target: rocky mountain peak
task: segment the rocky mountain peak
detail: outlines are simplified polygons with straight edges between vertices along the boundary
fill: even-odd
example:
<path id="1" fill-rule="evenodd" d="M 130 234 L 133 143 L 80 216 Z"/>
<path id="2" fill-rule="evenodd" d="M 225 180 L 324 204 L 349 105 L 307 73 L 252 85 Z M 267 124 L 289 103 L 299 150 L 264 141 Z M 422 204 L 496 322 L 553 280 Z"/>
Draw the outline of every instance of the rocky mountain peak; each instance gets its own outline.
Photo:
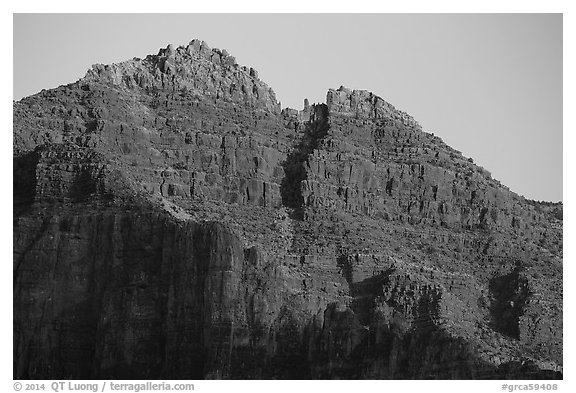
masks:
<path id="1" fill-rule="evenodd" d="M 160 49 L 157 55 L 149 55 L 143 59 L 135 58 L 131 60 L 111 65 L 97 64 L 93 65 L 81 82 L 93 82 L 108 83 L 128 89 L 159 89 L 185 92 L 236 103 L 240 103 L 247 106 L 279 114 L 280 107 L 273 90 L 258 78 L 258 73 L 254 68 L 238 65 L 234 56 L 230 55 L 227 51 L 209 47 L 206 42 L 195 39 L 185 46 L 175 46 L 171 44 L 164 48 Z"/>
<path id="2" fill-rule="evenodd" d="M 354 90 L 341 86 L 337 89 L 329 89 L 326 100 L 330 113 L 333 114 L 359 118 L 384 119 L 399 120 L 406 126 L 421 130 L 421 127 L 412 116 L 397 109 L 392 105 L 373 93 L 366 90 Z"/>

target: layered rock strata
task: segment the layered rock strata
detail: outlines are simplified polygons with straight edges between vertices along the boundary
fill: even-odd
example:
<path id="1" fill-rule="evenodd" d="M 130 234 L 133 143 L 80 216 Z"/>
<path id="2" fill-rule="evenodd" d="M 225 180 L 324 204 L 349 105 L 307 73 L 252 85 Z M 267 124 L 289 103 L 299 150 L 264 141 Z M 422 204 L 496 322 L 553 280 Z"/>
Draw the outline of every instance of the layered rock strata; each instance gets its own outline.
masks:
<path id="1" fill-rule="evenodd" d="M 14 103 L 14 378 L 61 379 L 65 378 L 172 379 L 229 378 L 458 378 L 560 378 L 562 369 L 562 205 L 529 201 L 506 188 L 483 169 L 421 128 L 411 117 L 370 92 L 341 88 L 328 91 L 326 104 L 304 104 L 303 110 L 281 109 L 272 91 L 252 68 L 239 66 L 228 53 L 194 39 L 188 46 L 162 48 L 158 54 L 109 66 L 96 65 L 77 83 L 42 92 Z"/>

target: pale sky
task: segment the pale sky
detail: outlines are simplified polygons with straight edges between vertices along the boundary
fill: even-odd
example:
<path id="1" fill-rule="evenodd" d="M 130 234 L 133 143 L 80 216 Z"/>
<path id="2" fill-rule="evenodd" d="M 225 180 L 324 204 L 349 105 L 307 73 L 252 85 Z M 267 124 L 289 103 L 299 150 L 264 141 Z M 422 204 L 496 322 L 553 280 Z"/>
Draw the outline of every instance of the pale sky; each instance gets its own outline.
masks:
<path id="1" fill-rule="evenodd" d="M 240 64 L 256 67 L 262 80 L 272 87 L 283 107 L 302 108 L 304 97 L 313 102 L 325 102 L 327 89 L 341 86 L 370 90 L 400 109 L 414 116 L 427 132 L 433 132 L 447 143 L 490 171 L 494 177 L 514 191 L 531 199 L 562 201 L 562 14 L 215 14 L 15 14 L 14 19 L 14 99 L 78 80 L 93 63 L 110 63 L 153 54 L 170 43 L 184 45 L 194 38 L 205 40 L 212 47 L 228 50 Z"/>

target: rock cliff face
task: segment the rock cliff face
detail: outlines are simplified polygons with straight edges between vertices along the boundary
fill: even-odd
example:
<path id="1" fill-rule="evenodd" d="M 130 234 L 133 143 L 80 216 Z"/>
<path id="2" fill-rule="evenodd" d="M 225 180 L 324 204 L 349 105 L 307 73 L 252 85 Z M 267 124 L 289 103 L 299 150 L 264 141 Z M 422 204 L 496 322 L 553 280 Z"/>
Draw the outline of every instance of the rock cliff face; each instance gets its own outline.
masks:
<path id="1" fill-rule="evenodd" d="M 65 378 L 174 379 L 225 378 L 562 378 L 562 205 L 529 201 L 494 180 L 489 173 L 421 128 L 413 118 L 370 92 L 342 88 L 329 90 L 325 104 L 310 105 L 306 99 L 302 110 L 281 109 L 271 88 L 258 79 L 255 69 L 239 66 L 227 52 L 211 48 L 195 39 L 186 47 L 160 49 L 159 54 L 108 66 L 96 65 L 79 81 L 14 102 L 14 378 L 61 379 Z"/>

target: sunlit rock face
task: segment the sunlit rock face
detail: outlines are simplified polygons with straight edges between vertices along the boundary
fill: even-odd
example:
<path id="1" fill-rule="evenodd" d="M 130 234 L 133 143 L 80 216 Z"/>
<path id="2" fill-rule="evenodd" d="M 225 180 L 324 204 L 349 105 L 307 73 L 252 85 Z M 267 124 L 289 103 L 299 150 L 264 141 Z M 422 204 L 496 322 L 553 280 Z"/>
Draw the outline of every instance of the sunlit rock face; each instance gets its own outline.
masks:
<path id="1" fill-rule="evenodd" d="M 252 68 L 239 66 L 227 51 L 209 48 L 206 43 L 194 39 L 188 46 L 162 48 L 158 54 L 111 65 L 96 65 L 78 82 L 39 93 L 14 103 L 14 279 L 14 379 L 121 378 L 125 379 L 280 378 L 413 379 L 562 378 L 562 205 L 525 200 L 492 178 L 488 172 L 420 127 L 413 118 L 370 92 L 343 88 L 329 89 L 325 104 L 310 105 L 306 99 L 302 110 L 280 108 L 274 93 Z"/>

